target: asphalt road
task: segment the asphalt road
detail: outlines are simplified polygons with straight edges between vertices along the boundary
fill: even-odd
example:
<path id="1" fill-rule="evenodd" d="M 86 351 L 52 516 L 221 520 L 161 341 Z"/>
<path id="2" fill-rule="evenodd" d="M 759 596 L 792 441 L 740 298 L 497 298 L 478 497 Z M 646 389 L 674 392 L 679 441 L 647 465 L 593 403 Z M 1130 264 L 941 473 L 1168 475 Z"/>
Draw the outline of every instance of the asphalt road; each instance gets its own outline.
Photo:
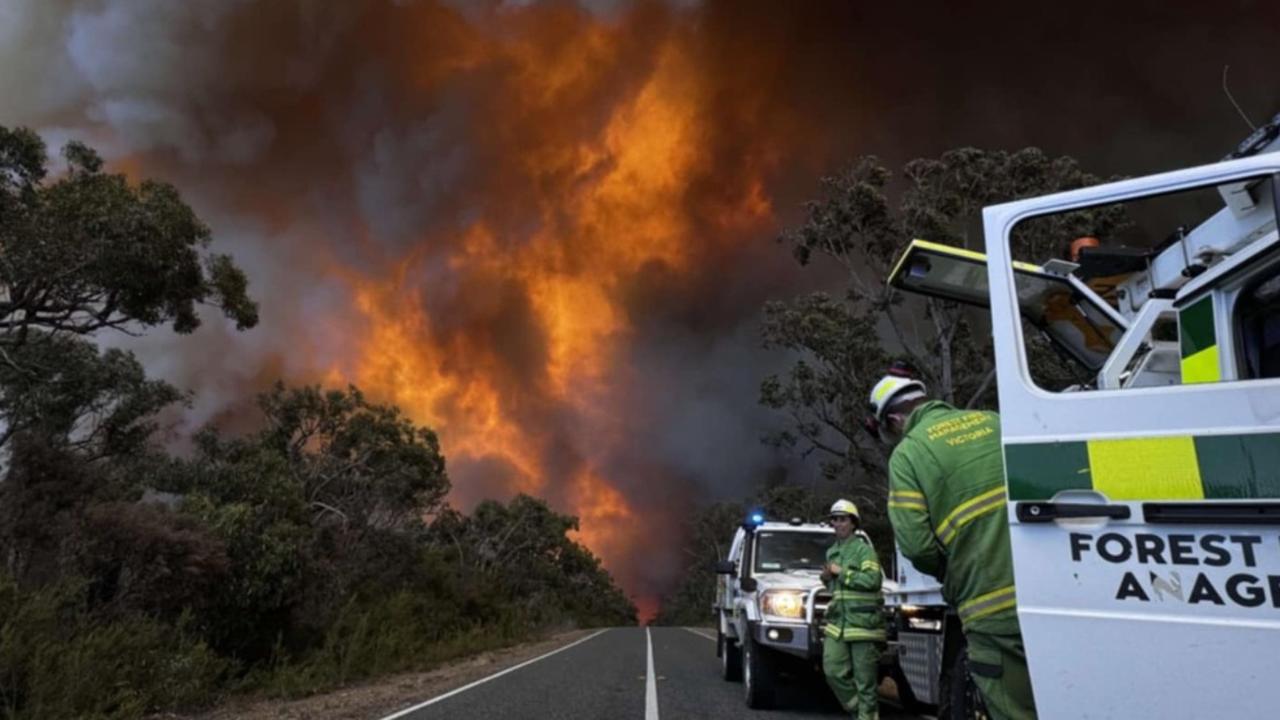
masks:
<path id="1" fill-rule="evenodd" d="M 381 720 L 430 720 L 484 718 L 508 720 L 672 720 L 684 718 L 773 720 L 846 717 L 820 678 L 796 681 L 779 689 L 777 710 L 751 711 L 744 705 L 742 684 L 721 681 L 713 636 L 706 630 L 661 627 L 657 628 L 617 628 L 601 631 L 549 653 L 435 698 L 429 698 Z M 883 720 L 917 719 L 883 703 L 881 710 Z"/>

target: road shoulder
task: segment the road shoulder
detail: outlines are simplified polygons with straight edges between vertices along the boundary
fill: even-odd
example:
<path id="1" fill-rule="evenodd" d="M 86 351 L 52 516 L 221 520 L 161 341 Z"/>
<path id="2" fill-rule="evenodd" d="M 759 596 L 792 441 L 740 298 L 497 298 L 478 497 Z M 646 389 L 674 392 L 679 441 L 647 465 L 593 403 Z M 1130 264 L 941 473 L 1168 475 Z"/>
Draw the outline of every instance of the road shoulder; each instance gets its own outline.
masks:
<path id="1" fill-rule="evenodd" d="M 204 713 L 189 715 L 166 714 L 151 716 L 149 720 L 298 720 L 320 717 L 338 720 L 364 720 L 386 716 L 400 709 L 445 693 L 551 651 L 594 633 L 596 629 L 582 629 L 558 633 L 543 640 L 529 642 L 452 661 L 448 665 L 424 672 L 399 674 L 296 700 L 238 699 Z"/>

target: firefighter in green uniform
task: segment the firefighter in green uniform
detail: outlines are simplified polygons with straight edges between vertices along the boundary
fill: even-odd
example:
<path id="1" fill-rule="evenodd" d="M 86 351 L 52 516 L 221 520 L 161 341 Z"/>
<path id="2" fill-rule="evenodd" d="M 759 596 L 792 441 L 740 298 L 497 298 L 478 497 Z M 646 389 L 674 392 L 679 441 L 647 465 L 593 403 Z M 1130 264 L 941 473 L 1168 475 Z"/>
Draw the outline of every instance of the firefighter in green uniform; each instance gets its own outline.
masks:
<path id="1" fill-rule="evenodd" d="M 896 445 L 889 462 L 890 487 L 889 514 L 898 548 L 920 571 L 942 581 L 944 597 L 957 612 L 967 641 L 969 669 L 991 715 L 998 720 L 1036 718 L 1035 707 L 1017 616 L 999 422 L 996 413 L 957 409 L 943 402 L 927 398 L 924 385 L 903 366 L 897 365 L 873 387 L 870 398 L 872 413 L 867 423 L 885 442 Z"/>
<path id="2" fill-rule="evenodd" d="M 822 578 L 833 594 L 825 616 L 823 659 L 823 667 L 827 682 L 844 708 L 860 720 L 878 720 L 877 668 L 880 651 L 878 644 L 885 641 L 882 588 L 882 571 L 874 549 L 864 534 L 855 533 L 861 522 L 855 503 L 841 499 L 831 506 L 830 519 L 838 540 L 828 549 Z"/>

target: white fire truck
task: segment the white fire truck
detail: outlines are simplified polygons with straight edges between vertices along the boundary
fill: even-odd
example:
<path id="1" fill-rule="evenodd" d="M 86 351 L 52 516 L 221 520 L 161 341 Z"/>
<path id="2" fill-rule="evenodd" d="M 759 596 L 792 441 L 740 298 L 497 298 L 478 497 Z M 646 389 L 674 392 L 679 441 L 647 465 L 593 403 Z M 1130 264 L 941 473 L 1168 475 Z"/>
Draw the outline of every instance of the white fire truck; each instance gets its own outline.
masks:
<path id="1" fill-rule="evenodd" d="M 990 308 L 1019 614 L 1040 718 L 1161 718 L 1272 717 L 1280 706 L 1280 346 L 1280 151 L 1280 115 L 1220 163 L 987 207 L 984 212 L 985 253 L 914 240 L 889 278 L 894 288 Z M 958 628 L 933 584 L 899 561 L 897 591 L 888 595 L 897 612 L 897 653 L 911 694 L 922 701 L 946 705 L 948 695 L 963 698 L 962 684 L 943 684 L 946 671 L 964 672 Z M 1136 234 L 1086 243 L 1079 257 L 1036 264 L 1015 256 L 1045 217 L 1122 204 L 1137 224 Z M 1079 381 L 1063 388 L 1039 372 L 1034 337 L 1043 338 L 1080 369 Z M 1183 218 L 1204 218 L 1209 218 L 1191 228 Z M 947 709 L 963 718 L 963 702 Z"/>

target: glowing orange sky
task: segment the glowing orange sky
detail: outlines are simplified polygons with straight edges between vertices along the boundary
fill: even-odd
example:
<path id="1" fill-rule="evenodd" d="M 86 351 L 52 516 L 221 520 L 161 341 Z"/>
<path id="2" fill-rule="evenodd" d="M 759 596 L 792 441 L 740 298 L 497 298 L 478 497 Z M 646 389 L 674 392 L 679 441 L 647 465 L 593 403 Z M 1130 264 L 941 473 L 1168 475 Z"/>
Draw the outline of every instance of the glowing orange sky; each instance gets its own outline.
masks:
<path id="1" fill-rule="evenodd" d="M 403 408 L 416 421 L 437 428 L 450 461 L 497 457 L 516 470 L 506 489 L 540 496 L 553 481 L 581 523 L 577 537 L 615 569 L 633 552 L 644 526 L 600 458 L 587 453 L 569 478 L 549 478 L 542 429 L 522 424 L 513 408 L 527 394 L 570 411 L 592 426 L 593 442 L 603 449 L 626 441 L 613 406 L 604 401 L 624 359 L 618 351 L 631 332 L 619 285 L 652 264 L 678 274 L 687 268 L 691 245 L 734 242 L 734 234 L 760 230 L 773 220 L 761 177 L 736 177 L 737 200 L 714 210 L 724 236 L 711 238 L 697 236 L 685 206 L 691 181 L 708 173 L 706 96 L 679 34 L 673 34 L 653 50 L 650 69 L 629 93 L 619 95 L 596 130 L 582 135 L 548 134 L 555 141 L 537 144 L 501 161 L 545 182 L 532 204 L 537 214 L 524 237 L 503 237 L 482 216 L 446 242 L 427 236 L 399 260 L 390 276 L 348 277 L 356 305 L 367 323 L 356 335 L 354 373 L 344 379 Z M 538 109 L 582 101 L 618 62 L 612 55 L 627 27 L 574 17 L 580 26 L 568 46 L 549 48 L 518 32 L 505 43 L 478 36 L 447 63 L 438 59 L 417 75 L 427 84 L 446 82 L 448 72 L 496 62 L 507 68 L 515 87 L 507 97 L 512 117 L 538 118 Z M 515 287 L 524 297 L 546 344 L 541 366 L 529 374 L 537 385 L 512 390 L 484 337 L 439 334 L 424 303 L 421 280 L 430 264 L 442 260 L 428 250 L 438 244 L 452 249 L 443 260 L 451 272 L 468 277 L 484 288 Z M 482 291 L 467 299 L 481 306 L 488 300 Z M 652 612 L 655 598 L 636 598 Z"/>

